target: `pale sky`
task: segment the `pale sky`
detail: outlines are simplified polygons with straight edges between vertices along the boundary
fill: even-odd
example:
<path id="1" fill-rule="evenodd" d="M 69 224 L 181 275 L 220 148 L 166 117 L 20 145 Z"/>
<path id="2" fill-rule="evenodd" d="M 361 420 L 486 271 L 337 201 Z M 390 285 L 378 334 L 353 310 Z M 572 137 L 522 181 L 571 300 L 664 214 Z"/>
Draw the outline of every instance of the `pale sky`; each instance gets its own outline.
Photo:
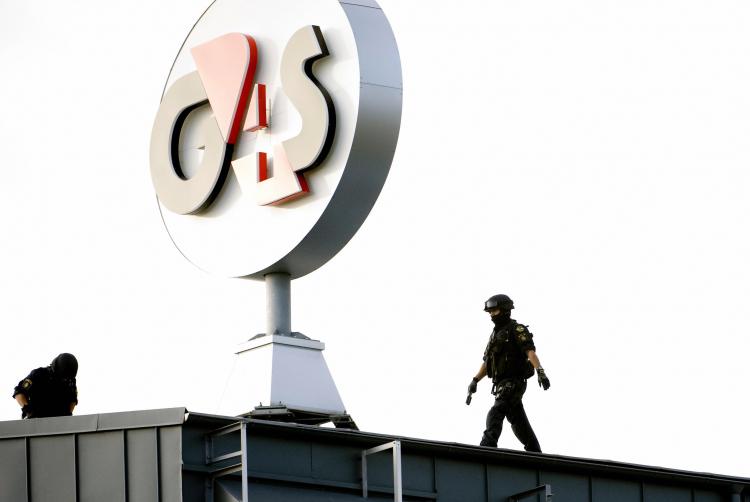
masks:
<path id="1" fill-rule="evenodd" d="M 371 215 L 348 246 L 320 270 L 293 282 L 293 329 L 326 343 L 325 356 L 346 406 L 362 430 L 477 445 L 492 398 L 485 379 L 469 408 L 464 403 L 466 387 L 478 368 L 491 326 L 481 304 L 500 291 L 516 300 L 515 319 L 529 326 L 553 387 L 545 393 L 532 381 L 523 402 L 545 452 L 750 477 L 746 354 L 750 348 L 750 238 L 750 4 L 741 1 L 649 0 L 540 0 L 536 2 L 381 0 L 399 43 L 404 81 L 402 129 L 390 176 Z M 0 381 L 8 392 L 0 404 L 0 420 L 17 419 L 21 412 L 11 396 L 14 384 L 65 350 L 79 357 L 79 414 L 181 406 L 198 412 L 215 413 L 239 342 L 265 330 L 263 283 L 205 275 L 181 256 L 162 224 L 149 174 L 148 151 L 151 128 L 170 66 L 189 30 L 208 4 L 206 0 L 34 2 L 0 1 L 0 141 L 2 145 L 0 199 L 3 276 L 0 285 Z M 522 449 L 507 425 L 499 446 Z"/>

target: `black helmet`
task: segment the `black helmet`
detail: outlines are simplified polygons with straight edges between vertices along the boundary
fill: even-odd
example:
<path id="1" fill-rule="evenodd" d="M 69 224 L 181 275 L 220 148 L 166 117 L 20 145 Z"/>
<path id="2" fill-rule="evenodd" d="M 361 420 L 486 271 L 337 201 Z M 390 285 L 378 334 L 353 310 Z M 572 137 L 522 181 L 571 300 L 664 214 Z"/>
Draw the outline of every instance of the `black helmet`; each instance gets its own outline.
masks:
<path id="1" fill-rule="evenodd" d="M 53 372 L 63 378 L 75 378 L 77 373 L 78 365 L 77 359 L 72 354 L 66 353 L 62 353 L 55 358 L 50 365 Z"/>
<path id="2" fill-rule="evenodd" d="M 504 294 L 499 294 L 491 297 L 485 302 L 484 307 L 484 311 L 489 311 L 494 309 L 499 308 L 504 311 L 507 312 L 514 308 L 513 300 L 508 296 Z"/>

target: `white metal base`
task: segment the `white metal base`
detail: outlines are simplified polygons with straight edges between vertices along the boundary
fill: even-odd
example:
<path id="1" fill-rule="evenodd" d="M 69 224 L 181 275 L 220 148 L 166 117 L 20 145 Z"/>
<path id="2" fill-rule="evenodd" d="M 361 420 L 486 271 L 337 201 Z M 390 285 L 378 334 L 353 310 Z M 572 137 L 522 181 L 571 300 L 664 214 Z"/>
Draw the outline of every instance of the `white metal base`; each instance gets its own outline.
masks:
<path id="1" fill-rule="evenodd" d="M 226 415 L 237 416 L 249 413 L 257 406 L 284 405 L 290 409 L 335 414 L 347 413 L 322 353 L 326 345 L 319 341 L 285 335 L 264 335 L 250 340 L 242 344 L 237 351 L 235 365 L 225 394 L 221 403 L 219 412 Z"/>

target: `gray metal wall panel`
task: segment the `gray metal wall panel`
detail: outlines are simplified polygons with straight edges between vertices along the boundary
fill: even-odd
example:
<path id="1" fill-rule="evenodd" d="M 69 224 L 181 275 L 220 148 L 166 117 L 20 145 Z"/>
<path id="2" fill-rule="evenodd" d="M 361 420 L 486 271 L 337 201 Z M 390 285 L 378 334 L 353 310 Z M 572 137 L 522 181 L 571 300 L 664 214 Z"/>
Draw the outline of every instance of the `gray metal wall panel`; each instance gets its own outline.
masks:
<path id="1" fill-rule="evenodd" d="M 592 498 L 593 502 L 642 502 L 641 489 L 641 483 L 634 481 L 627 481 L 598 478 L 592 478 Z"/>
<path id="2" fill-rule="evenodd" d="M 75 441 L 75 435 L 36 437 L 30 439 L 29 455 L 30 459 L 30 466 L 31 498 L 33 502 L 76 502 Z"/>
<path id="3" fill-rule="evenodd" d="M 431 457 L 402 454 L 402 479 L 403 489 L 431 493 L 435 491 L 435 470 L 434 463 Z M 393 488 L 393 450 L 386 450 L 367 457 L 368 475 L 368 485 L 375 487 Z M 357 450 L 348 455 L 340 455 L 339 463 L 348 464 L 355 474 L 343 482 L 360 483 L 360 465 L 357 461 L 360 457 L 361 450 Z"/>
<path id="4" fill-rule="evenodd" d="M 126 502 L 125 461 L 125 448 L 124 431 L 114 431 L 83 434 L 78 436 L 78 482 L 79 502 Z"/>
<path id="5" fill-rule="evenodd" d="M 692 492 L 690 489 L 656 485 L 647 485 L 644 486 L 644 502 L 692 502 Z"/>
<path id="6" fill-rule="evenodd" d="M 442 459 L 436 459 L 436 481 L 440 502 L 465 502 L 469 501 L 476 502 L 486 501 L 485 468 L 483 464 Z"/>
<path id="7" fill-rule="evenodd" d="M 693 502 L 722 502 L 728 499 L 727 497 L 723 497 L 718 493 L 702 491 L 695 491 L 694 498 Z"/>
<path id="8" fill-rule="evenodd" d="M 311 443 L 294 441 L 277 438 L 269 438 L 253 436 L 249 436 L 247 444 L 249 469 L 266 473 L 278 473 L 291 476 L 308 477 L 312 476 L 311 453 Z"/>
<path id="9" fill-rule="evenodd" d="M 523 469 L 503 466 L 489 465 L 487 468 L 489 501 L 506 501 L 509 496 L 537 487 L 538 483 L 536 471 L 531 469 Z"/>
<path id="10" fill-rule="evenodd" d="M 181 479 L 182 463 L 181 440 L 181 426 L 159 428 L 159 482 L 160 502 L 182 502 L 182 483 Z"/>
<path id="11" fill-rule="evenodd" d="M 157 428 L 148 429 L 130 430 L 126 432 L 128 487 L 129 500 L 135 502 L 158 502 L 158 463 L 157 440 Z"/>
<path id="12" fill-rule="evenodd" d="M 318 479 L 325 479 L 334 481 L 355 483 L 359 482 L 360 469 L 358 460 L 362 449 L 337 445 L 323 444 L 314 443 L 311 450 L 312 460 L 312 476 Z"/>
<path id="13" fill-rule="evenodd" d="M 590 502 L 589 491 L 589 478 L 584 476 L 579 476 L 567 473 L 565 474 L 557 473 L 543 472 L 540 477 L 541 479 L 541 484 L 551 484 L 555 502 Z M 600 501 L 605 502 L 605 500 Z"/>
<path id="14" fill-rule="evenodd" d="M 435 489 L 435 470 L 433 458 L 425 456 L 419 456 L 404 454 L 402 460 L 402 471 L 403 485 L 405 490 L 414 490 L 428 492 L 433 492 Z"/>
<path id="15" fill-rule="evenodd" d="M 26 460 L 25 439 L 14 439 L 0 440 L 0 502 L 25 502 L 27 499 L 26 486 Z"/>
<path id="16" fill-rule="evenodd" d="M 367 456 L 368 483 L 372 486 L 388 487 L 392 489 L 393 485 L 393 450 L 387 450 Z M 356 465 L 357 456 L 356 455 L 353 460 Z"/>
<path id="17" fill-rule="evenodd" d="M 182 442 L 183 462 L 186 464 L 198 465 L 205 463 L 205 434 L 215 429 L 208 429 L 200 430 L 187 427 L 183 427 L 182 432 Z M 233 446 L 235 452 L 239 447 L 239 431 Z M 234 434 L 227 434 L 233 437 Z M 229 453 L 227 451 L 222 453 Z M 220 453 L 214 453 L 217 455 Z"/>

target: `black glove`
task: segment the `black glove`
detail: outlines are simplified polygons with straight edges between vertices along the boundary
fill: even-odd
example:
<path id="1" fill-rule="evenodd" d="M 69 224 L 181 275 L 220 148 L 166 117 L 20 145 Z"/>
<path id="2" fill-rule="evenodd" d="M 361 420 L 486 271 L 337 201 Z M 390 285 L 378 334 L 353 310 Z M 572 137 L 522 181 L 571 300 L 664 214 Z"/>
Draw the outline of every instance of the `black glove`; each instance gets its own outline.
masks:
<path id="1" fill-rule="evenodd" d="M 466 405 L 470 405 L 472 398 L 472 394 L 476 392 L 477 388 L 477 384 L 478 380 L 474 377 L 469 385 L 468 390 L 468 394 L 466 400 Z"/>
<path id="2" fill-rule="evenodd" d="M 545 391 L 549 389 L 550 387 L 550 382 L 548 378 L 545 373 L 544 369 L 542 367 L 538 367 L 536 371 L 537 372 L 538 382 L 540 387 L 542 387 Z"/>
<path id="3" fill-rule="evenodd" d="M 22 419 L 31 418 L 32 418 L 32 414 L 30 405 L 27 404 L 22 407 Z"/>
<path id="4" fill-rule="evenodd" d="M 471 394 L 475 393 L 477 390 L 477 385 L 478 381 L 476 378 L 472 378 L 472 380 L 468 387 L 468 393 Z"/>

